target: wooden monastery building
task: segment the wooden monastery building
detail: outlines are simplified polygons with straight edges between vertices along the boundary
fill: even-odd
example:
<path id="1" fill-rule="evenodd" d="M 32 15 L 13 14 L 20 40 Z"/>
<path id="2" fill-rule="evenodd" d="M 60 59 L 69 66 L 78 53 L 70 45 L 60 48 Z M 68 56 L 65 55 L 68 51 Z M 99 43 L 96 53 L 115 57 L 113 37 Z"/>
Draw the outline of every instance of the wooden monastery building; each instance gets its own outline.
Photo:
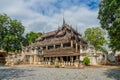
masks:
<path id="1" fill-rule="evenodd" d="M 46 33 L 45 33 L 41 36 L 37 38 L 35 43 L 33 43 L 26 47 L 23 47 L 22 54 L 23 54 L 24 62 L 32 64 L 39 64 L 43 63 L 44 64 L 49 64 L 47 63 L 51 64 L 54 63 L 56 59 L 62 64 L 62 63 L 65 64 L 69 63 L 69 64 L 73 63 L 77 61 L 80 62 L 81 55 L 84 55 L 88 45 L 86 41 L 85 41 L 81 38 L 81 34 L 76 31 L 78 30 L 73 29 L 70 25 L 66 24 L 64 19 L 63 18 L 63 23 L 61 27 L 60 26 L 58 30 L 57 28 L 57 30 Z"/>

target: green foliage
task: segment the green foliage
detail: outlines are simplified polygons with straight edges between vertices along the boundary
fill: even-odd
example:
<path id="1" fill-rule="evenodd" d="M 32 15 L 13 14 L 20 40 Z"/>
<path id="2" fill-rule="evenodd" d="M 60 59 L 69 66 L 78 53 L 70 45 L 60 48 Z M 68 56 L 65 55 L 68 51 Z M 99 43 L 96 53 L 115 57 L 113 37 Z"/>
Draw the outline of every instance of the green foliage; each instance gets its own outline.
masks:
<path id="1" fill-rule="evenodd" d="M 2 15 L 0 13 L 0 44 L 4 43 L 3 42 L 3 40 L 6 34 L 7 34 L 6 27 L 9 27 L 8 23 L 9 25 L 9 18 L 6 14 Z M 0 45 L 0 47 L 1 47 L 1 46 Z"/>
<path id="2" fill-rule="evenodd" d="M 110 47 L 114 50 L 120 50 L 120 44 L 119 46 L 120 42 L 120 1 L 118 0 L 102 0 L 100 4 L 99 5 L 99 11 L 98 18 L 100 21 L 101 27 L 106 30 L 107 30 L 109 36 L 110 44 L 109 42 L 109 47 Z"/>
<path id="3" fill-rule="evenodd" d="M 13 20 L 5 14 L 1 15 L 3 14 L 0 14 L 0 45 L 1 43 L 0 48 L 1 48 L 7 51 L 7 52 L 10 51 L 14 51 L 22 49 L 21 48 L 21 41 L 23 37 L 22 36 L 24 32 L 24 25 L 23 27 L 22 23 L 18 22 L 17 20 Z"/>
<path id="4" fill-rule="evenodd" d="M 36 38 L 37 38 L 43 34 L 39 32 L 40 33 L 36 33 L 31 31 L 31 32 L 26 34 L 26 45 L 29 45 L 30 43 L 34 43 Z"/>
<path id="5" fill-rule="evenodd" d="M 107 44 L 107 40 L 105 40 L 105 37 L 104 37 L 106 33 L 105 32 L 105 31 L 98 27 L 94 27 L 92 28 L 87 28 L 84 33 L 84 37 L 83 38 L 91 44 L 95 46 L 94 47 L 97 49 L 95 50 L 101 50 L 102 52 L 103 48 L 102 46 L 105 44 Z M 104 48 L 104 50 L 105 50 L 105 49 Z"/>
<path id="6" fill-rule="evenodd" d="M 85 65 L 89 65 L 90 63 L 90 59 L 88 57 L 84 57 L 83 62 Z"/>

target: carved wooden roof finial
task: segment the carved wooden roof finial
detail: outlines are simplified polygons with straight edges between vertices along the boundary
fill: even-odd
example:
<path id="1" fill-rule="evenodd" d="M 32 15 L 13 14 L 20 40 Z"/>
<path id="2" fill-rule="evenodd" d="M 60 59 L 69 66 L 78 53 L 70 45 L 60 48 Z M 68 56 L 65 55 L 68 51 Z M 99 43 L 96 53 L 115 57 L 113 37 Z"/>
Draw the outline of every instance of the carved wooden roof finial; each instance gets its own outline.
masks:
<path id="1" fill-rule="evenodd" d="M 67 24 L 66 23 L 64 17 L 63 18 L 63 25 Z"/>

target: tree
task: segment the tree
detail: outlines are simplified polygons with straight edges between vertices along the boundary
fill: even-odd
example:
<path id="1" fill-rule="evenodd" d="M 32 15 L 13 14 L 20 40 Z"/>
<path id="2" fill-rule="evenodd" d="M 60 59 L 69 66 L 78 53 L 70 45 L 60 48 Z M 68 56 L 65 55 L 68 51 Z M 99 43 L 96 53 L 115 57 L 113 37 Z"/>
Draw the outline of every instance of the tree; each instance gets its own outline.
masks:
<path id="1" fill-rule="evenodd" d="M 0 47 L 8 52 L 10 51 L 14 51 L 22 49 L 21 48 L 21 41 L 23 37 L 22 34 L 23 36 L 24 31 L 24 27 L 21 22 L 19 22 L 16 20 L 14 20 L 9 17 L 5 14 L 1 15 L 3 14 L 0 14 L 0 43 L 1 43 Z"/>
<path id="2" fill-rule="evenodd" d="M 8 25 L 9 23 L 9 18 L 6 14 L 2 15 L 0 13 L 0 44 L 4 43 L 3 42 L 3 40 L 6 34 L 7 34 L 6 27 L 10 26 Z M 1 44 L 0 47 L 1 48 L 2 48 Z"/>
<path id="3" fill-rule="evenodd" d="M 109 43 L 110 41 L 109 47 L 110 47 L 115 51 L 116 50 L 120 50 L 120 1 L 118 0 L 102 0 L 100 4 L 99 5 L 99 11 L 98 18 L 100 21 L 101 27 L 107 31 L 109 36 L 109 41 L 110 39 Z"/>
<path id="4" fill-rule="evenodd" d="M 103 31 L 100 27 L 95 27 L 91 28 L 87 28 L 84 33 L 84 37 L 83 38 L 91 44 L 94 45 L 94 46 L 96 50 L 99 50 L 104 51 L 102 50 L 106 51 L 105 50 L 103 47 L 103 45 L 107 43 L 107 40 L 105 40 L 105 37 L 104 37 L 106 33 L 105 33 L 104 29 Z"/>
<path id="5" fill-rule="evenodd" d="M 29 45 L 30 43 L 34 43 L 36 38 L 37 38 L 43 34 L 41 32 L 37 33 L 30 31 L 32 32 L 27 33 L 26 36 L 26 45 Z"/>

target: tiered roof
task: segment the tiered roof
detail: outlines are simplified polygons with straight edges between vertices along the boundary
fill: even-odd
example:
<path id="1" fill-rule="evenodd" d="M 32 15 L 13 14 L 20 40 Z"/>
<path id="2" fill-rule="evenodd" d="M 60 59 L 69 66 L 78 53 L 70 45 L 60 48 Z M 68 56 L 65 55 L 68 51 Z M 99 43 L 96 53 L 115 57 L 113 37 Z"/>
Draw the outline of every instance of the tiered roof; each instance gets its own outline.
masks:
<path id="1" fill-rule="evenodd" d="M 70 26 L 65 23 L 65 21 L 63 21 L 63 23 L 62 27 L 61 27 L 57 30 L 46 33 L 36 39 L 36 40 L 39 44 L 40 45 L 48 45 L 53 44 L 62 43 L 70 41 L 70 40 L 73 36 L 77 39 L 79 39 L 81 38 L 77 36 L 81 36 L 79 33 Z M 70 33 L 67 33 L 68 32 Z M 64 35 L 66 36 L 63 36 Z"/>
<path id="2" fill-rule="evenodd" d="M 45 33 L 41 36 L 36 39 L 36 43 L 34 43 L 27 47 L 35 46 L 33 47 L 37 46 L 38 48 L 40 46 L 51 45 L 55 44 L 64 43 L 71 42 L 69 41 L 73 38 L 77 40 L 75 41 L 80 41 L 80 40 L 85 43 L 88 43 L 86 42 L 81 38 L 81 34 L 78 33 L 77 30 L 76 30 L 73 28 L 71 28 L 73 27 L 65 23 L 65 21 L 63 18 L 63 24 L 61 28 L 60 26 L 58 30 L 57 28 L 57 30 Z"/>

